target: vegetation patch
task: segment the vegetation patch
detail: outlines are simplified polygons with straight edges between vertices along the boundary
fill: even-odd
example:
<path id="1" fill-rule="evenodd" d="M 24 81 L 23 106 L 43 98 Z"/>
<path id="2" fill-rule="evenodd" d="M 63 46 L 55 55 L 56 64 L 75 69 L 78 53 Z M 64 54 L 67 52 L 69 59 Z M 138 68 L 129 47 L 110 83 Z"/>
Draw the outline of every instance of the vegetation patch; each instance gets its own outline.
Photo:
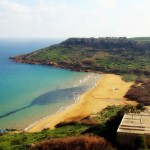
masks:
<path id="1" fill-rule="evenodd" d="M 149 77 L 142 76 L 140 77 L 136 80 L 135 84 L 131 86 L 131 87 L 125 96 L 127 98 L 132 100 L 136 100 L 137 102 L 142 103 L 145 105 L 150 105 L 150 77 Z"/>
<path id="2" fill-rule="evenodd" d="M 136 106 L 128 105 L 124 105 L 126 106 L 109 106 L 100 112 L 99 112 L 97 116 L 93 117 L 93 118 L 98 120 L 99 122 L 98 124 L 90 127 L 85 131 L 84 130 L 83 134 L 92 134 L 104 137 L 106 139 L 114 145 L 116 145 L 116 136 L 117 132 L 116 132 L 123 117 L 125 113 L 132 112 L 139 112 L 145 110 L 145 108 L 142 104 L 142 107 L 138 105 Z"/>
<path id="3" fill-rule="evenodd" d="M 29 54 L 13 57 L 11 57 L 14 61 L 19 62 L 34 64 L 40 64 L 51 65 L 57 67 L 65 68 L 73 70 L 82 71 L 92 71 L 110 73 L 131 75 L 128 80 L 134 80 L 136 75 L 144 74 L 146 75 L 150 75 L 150 38 L 135 38 L 129 39 L 124 37 L 120 38 L 113 38 L 109 37 L 107 38 L 71 38 L 59 44 L 48 47 L 34 52 Z"/>
<path id="4" fill-rule="evenodd" d="M 112 150 L 114 149 L 104 138 L 96 136 L 80 136 L 78 137 L 62 138 L 55 139 L 49 140 L 44 141 L 37 144 L 31 148 L 31 149 L 35 150 L 33 149 L 40 150 L 48 150 L 46 149 L 57 150 L 88 150 L 92 149 L 95 150 Z"/>
<path id="5" fill-rule="evenodd" d="M 42 132 L 34 133 L 18 133 L 10 134 L 9 132 L 4 134 L 0 136 L 0 149 L 4 150 L 15 149 L 15 150 L 22 149 L 29 149 L 33 148 L 42 149 L 48 148 L 43 146 L 51 146 L 58 149 L 62 143 L 63 146 L 72 146 L 74 145 L 77 150 L 77 142 L 80 146 L 79 149 L 86 149 L 87 147 L 92 149 L 92 147 L 99 150 L 100 149 L 105 149 L 107 150 L 107 148 L 113 149 L 111 145 L 109 143 L 113 144 L 116 148 L 116 132 L 124 113 L 129 112 L 135 112 L 139 111 L 144 110 L 144 106 L 140 104 L 136 106 L 136 107 L 128 105 L 124 106 L 109 106 L 100 112 L 95 115 L 92 115 L 83 119 L 78 122 L 66 122 L 58 124 L 56 129 L 52 130 L 48 129 L 43 130 Z M 91 141 L 91 143 L 89 142 L 87 141 Z M 93 135 L 91 136 L 88 135 Z M 85 136 L 85 141 L 84 139 Z M 81 143 L 79 142 L 82 141 Z M 99 145 L 100 147 L 97 146 Z"/>
<path id="6" fill-rule="evenodd" d="M 85 126 L 77 125 L 69 125 L 67 126 L 66 126 L 52 130 L 46 129 L 48 130 L 43 130 L 42 132 L 34 133 L 21 133 L 11 134 L 7 133 L 0 136 L 0 150 L 3 149 L 1 150 L 9 149 L 13 149 L 15 147 L 20 147 L 15 149 L 15 150 L 20 149 L 28 149 L 28 148 L 36 143 L 40 142 L 44 140 L 56 138 L 61 138 L 74 136 L 78 136 L 89 127 Z"/>

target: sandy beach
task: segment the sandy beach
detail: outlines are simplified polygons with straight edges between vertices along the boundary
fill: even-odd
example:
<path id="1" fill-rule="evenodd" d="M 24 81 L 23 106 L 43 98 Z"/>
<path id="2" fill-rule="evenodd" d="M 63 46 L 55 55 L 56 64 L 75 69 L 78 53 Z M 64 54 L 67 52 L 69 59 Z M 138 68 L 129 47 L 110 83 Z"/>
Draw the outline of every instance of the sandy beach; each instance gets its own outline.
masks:
<path id="1" fill-rule="evenodd" d="M 40 121 L 34 125 L 34 126 L 27 130 L 29 132 L 37 132 L 43 130 L 44 128 L 48 128 L 53 129 L 55 125 L 61 122 L 66 121 L 77 121 L 85 117 L 100 111 L 108 106 L 115 105 L 120 105 L 131 104 L 135 105 L 137 103 L 133 101 L 126 101 L 126 99 L 124 97 L 125 93 L 127 92 L 130 87 L 134 82 L 126 82 L 122 80 L 121 76 L 116 75 L 112 74 L 103 74 L 98 82 L 94 88 L 87 92 L 82 95 L 77 103 L 71 106 L 62 112 L 56 114 L 52 116 L 50 116 Z"/>

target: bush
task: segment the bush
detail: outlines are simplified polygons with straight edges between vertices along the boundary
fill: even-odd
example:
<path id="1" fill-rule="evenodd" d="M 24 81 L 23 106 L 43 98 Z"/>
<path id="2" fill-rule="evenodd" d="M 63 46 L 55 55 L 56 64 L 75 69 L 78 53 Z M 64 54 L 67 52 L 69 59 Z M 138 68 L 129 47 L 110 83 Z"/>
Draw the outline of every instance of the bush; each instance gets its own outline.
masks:
<path id="1" fill-rule="evenodd" d="M 132 100 L 136 100 L 137 102 L 142 103 L 145 105 L 150 105 L 150 78 L 145 78 L 147 79 L 144 79 L 136 81 L 137 82 L 133 85 L 131 87 L 127 93 L 126 93 L 125 97 Z"/>
<path id="2" fill-rule="evenodd" d="M 11 141 L 11 145 L 21 145 L 21 143 L 22 143 L 20 139 L 15 139 Z"/>
<path id="3" fill-rule="evenodd" d="M 73 125 L 79 125 L 79 123 L 75 121 L 70 121 L 72 122 L 61 122 L 55 125 L 57 126 L 54 127 L 59 128 L 64 126 Z"/>
<path id="4" fill-rule="evenodd" d="M 95 136 L 82 136 L 78 137 L 62 138 L 50 140 L 44 141 L 40 143 L 37 144 L 31 148 L 32 150 L 36 149 L 36 150 L 40 149 L 41 150 L 45 150 L 49 149 L 54 150 L 112 150 L 114 149 L 104 138 Z"/>
<path id="5" fill-rule="evenodd" d="M 98 121 L 93 118 L 92 118 L 88 116 L 89 117 L 86 117 L 79 121 L 79 122 L 81 125 L 90 126 L 97 125 L 98 123 Z"/>
<path id="6" fill-rule="evenodd" d="M 137 136 L 134 141 L 134 145 L 135 149 L 144 148 L 144 150 L 147 146 L 146 144 L 146 140 L 145 136 Z"/>
<path id="7" fill-rule="evenodd" d="M 9 146 L 4 145 L 6 146 L 1 146 L 0 144 L 0 150 L 8 150 L 9 148 Z"/>
<path id="8" fill-rule="evenodd" d="M 137 103 L 136 109 L 139 109 L 137 110 L 143 111 L 147 109 L 146 106 L 145 108 L 143 103 L 139 103 L 138 105 Z"/>

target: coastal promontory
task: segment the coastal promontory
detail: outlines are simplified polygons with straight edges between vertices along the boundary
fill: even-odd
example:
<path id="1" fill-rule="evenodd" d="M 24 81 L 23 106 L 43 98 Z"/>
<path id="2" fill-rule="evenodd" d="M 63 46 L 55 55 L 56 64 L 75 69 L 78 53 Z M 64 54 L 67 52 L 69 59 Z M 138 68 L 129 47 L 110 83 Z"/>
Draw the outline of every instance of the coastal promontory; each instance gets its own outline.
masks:
<path id="1" fill-rule="evenodd" d="M 54 45 L 38 50 L 28 54 L 16 56 L 10 58 L 16 62 L 35 64 L 40 64 L 53 66 L 63 68 L 79 71 L 92 71 L 108 73 L 123 74 L 132 74 L 141 75 L 139 74 L 150 75 L 150 38 L 134 38 L 118 37 L 120 38 L 112 37 L 107 37 L 105 38 L 70 38 L 64 41 L 59 44 Z"/>

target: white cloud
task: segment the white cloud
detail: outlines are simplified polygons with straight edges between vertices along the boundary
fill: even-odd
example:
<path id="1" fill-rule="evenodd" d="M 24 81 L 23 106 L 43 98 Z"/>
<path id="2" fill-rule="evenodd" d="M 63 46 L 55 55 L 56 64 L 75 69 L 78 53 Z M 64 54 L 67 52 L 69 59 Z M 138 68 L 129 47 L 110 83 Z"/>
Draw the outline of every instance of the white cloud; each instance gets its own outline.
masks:
<path id="1" fill-rule="evenodd" d="M 17 3 L 12 1 L 6 0 L 1 0 L 0 5 L 2 7 L 7 10 L 12 11 L 16 13 L 28 13 L 29 11 L 29 9 L 23 5 Z"/>
<path id="2" fill-rule="evenodd" d="M 118 2 L 117 1 L 119 0 L 92 0 L 90 1 L 95 3 L 99 6 L 100 6 L 105 9 L 116 9 L 118 6 Z"/>
<path id="3" fill-rule="evenodd" d="M 30 0 L 25 0 L 28 1 L 28 6 L 26 3 L 22 4 L 15 2 L 17 0 L 0 0 L 0 36 L 2 37 L 6 36 L 27 37 L 58 37 L 83 36 L 81 37 L 90 36 L 146 36 L 150 35 L 150 29 L 149 31 L 150 21 L 150 10 L 149 12 L 150 1 L 146 0 L 139 1 L 123 0 L 124 1 L 116 0 L 83 0 L 82 3 L 80 1 L 58 0 L 37 0 L 34 4 L 30 5 Z"/>

